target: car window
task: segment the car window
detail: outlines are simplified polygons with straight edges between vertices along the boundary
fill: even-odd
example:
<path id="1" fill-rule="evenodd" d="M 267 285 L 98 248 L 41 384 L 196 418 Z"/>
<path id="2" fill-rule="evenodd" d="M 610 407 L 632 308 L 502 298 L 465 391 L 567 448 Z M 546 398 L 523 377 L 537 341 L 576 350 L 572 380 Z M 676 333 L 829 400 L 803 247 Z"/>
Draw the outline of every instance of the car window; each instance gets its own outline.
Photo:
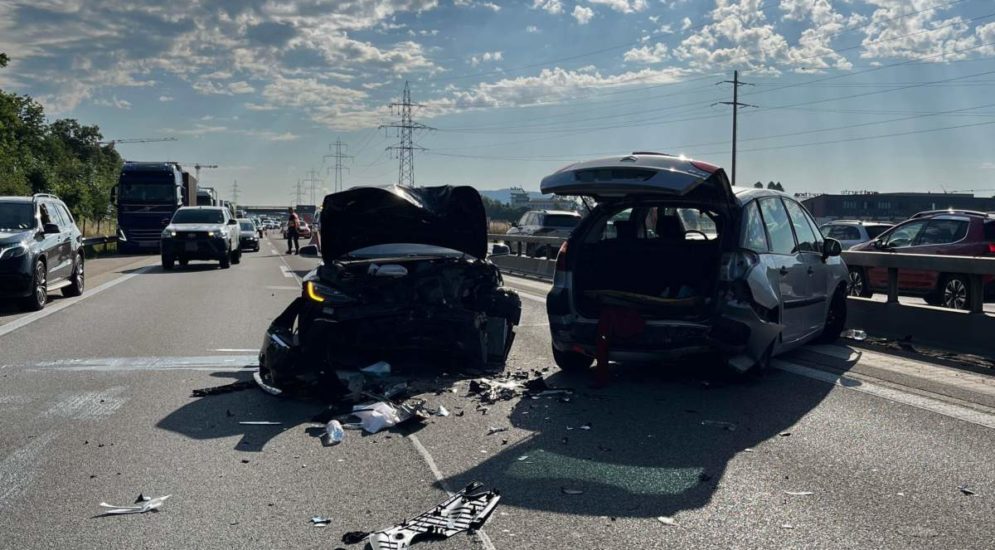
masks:
<path id="1" fill-rule="evenodd" d="M 865 229 L 870 239 L 875 239 L 893 226 L 886 225 L 872 225 L 870 226 L 865 226 Z"/>
<path id="2" fill-rule="evenodd" d="M 952 243 L 963 239 L 966 235 L 969 226 L 969 222 L 965 220 L 944 220 L 930 220 L 926 225 L 919 238 L 918 245 L 931 245 Z"/>
<path id="3" fill-rule="evenodd" d="M 758 201 L 768 235 L 770 240 L 771 252 L 778 254 L 793 254 L 796 246 L 795 240 L 787 213 L 779 198 L 765 198 Z"/>
<path id="4" fill-rule="evenodd" d="M 531 215 L 528 213 L 524 213 L 526 214 L 523 214 L 518 222 L 520 226 L 524 226 L 527 225 Z"/>
<path id="5" fill-rule="evenodd" d="M 630 207 L 614 214 L 604 221 L 602 227 L 600 234 L 596 240 L 610 240 L 618 238 L 618 232 L 616 224 L 626 224 L 631 223 L 632 213 L 633 211 Z"/>
<path id="6" fill-rule="evenodd" d="M 859 231 L 854 225 L 835 225 L 823 226 L 823 232 L 826 236 L 840 241 L 847 240 L 860 240 L 861 236 Z"/>
<path id="7" fill-rule="evenodd" d="M 995 221 L 989 221 L 984 224 L 984 237 L 985 241 L 991 243 L 995 242 Z"/>
<path id="8" fill-rule="evenodd" d="M 35 214 L 33 204 L 29 202 L 12 202 L 6 203 L 0 202 L 0 230 L 7 231 L 16 231 L 32 229 L 36 226 Z"/>
<path id="9" fill-rule="evenodd" d="M 748 204 L 744 210 L 743 226 L 742 235 L 743 233 L 742 247 L 760 253 L 769 252 L 769 247 L 766 232 L 760 215 L 759 208 L 755 201 Z"/>
<path id="10" fill-rule="evenodd" d="M 65 222 L 65 228 L 69 229 L 75 224 L 74 220 L 71 214 L 64 205 L 58 204 L 60 205 L 56 205 Z"/>
<path id="11" fill-rule="evenodd" d="M 40 220 L 42 224 L 49 224 L 58 223 L 50 212 L 48 206 L 45 204 L 39 204 L 39 212 Z"/>
<path id="12" fill-rule="evenodd" d="M 255 229 L 253 224 L 252 222 L 242 221 L 244 222 L 240 222 L 240 228 L 243 230 L 248 231 L 252 231 Z"/>
<path id="13" fill-rule="evenodd" d="M 217 210 L 181 209 L 176 212 L 172 220 L 173 223 L 195 223 L 218 224 L 225 223 L 225 216 L 223 210 Z"/>
<path id="14" fill-rule="evenodd" d="M 796 251 L 803 252 L 818 252 L 818 240 L 812 228 L 809 224 L 803 209 L 798 203 L 792 200 L 783 199 L 783 201 L 789 215 L 797 240 L 797 246 Z"/>
<path id="15" fill-rule="evenodd" d="M 574 228 L 579 223 L 580 218 L 576 216 L 557 214 L 545 215 L 544 226 L 548 227 L 563 228 Z"/>
<path id="16" fill-rule="evenodd" d="M 924 221 L 915 221 L 900 226 L 886 236 L 884 240 L 885 245 L 891 247 L 904 247 L 911 246 L 918 234 L 927 223 Z"/>
<path id="17" fill-rule="evenodd" d="M 47 206 L 48 211 L 54 223 L 61 229 L 66 229 L 68 225 L 67 221 L 58 205 L 54 203 L 49 203 Z"/>

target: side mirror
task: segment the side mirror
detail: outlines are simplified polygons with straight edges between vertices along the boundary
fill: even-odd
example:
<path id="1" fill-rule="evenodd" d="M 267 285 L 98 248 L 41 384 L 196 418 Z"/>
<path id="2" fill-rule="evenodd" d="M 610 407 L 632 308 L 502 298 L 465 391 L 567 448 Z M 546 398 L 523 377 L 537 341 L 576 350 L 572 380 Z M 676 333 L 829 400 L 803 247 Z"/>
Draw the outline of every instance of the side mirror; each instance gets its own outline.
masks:
<path id="1" fill-rule="evenodd" d="M 232 218 L 228 220 L 227 225 L 235 225 L 238 223 L 237 220 Z"/>
<path id="2" fill-rule="evenodd" d="M 48 223 L 43 225 L 43 232 L 46 234 L 57 234 L 61 232 L 60 228 L 56 224 Z"/>
<path id="3" fill-rule="evenodd" d="M 823 257 L 825 258 L 837 256 L 840 256 L 842 252 L 842 247 L 841 243 L 837 240 L 832 238 L 825 238 L 823 246 Z"/>
<path id="4" fill-rule="evenodd" d="M 320 256 L 319 250 L 317 245 L 307 245 L 299 248 L 298 256 L 302 257 L 311 258 L 319 258 Z"/>

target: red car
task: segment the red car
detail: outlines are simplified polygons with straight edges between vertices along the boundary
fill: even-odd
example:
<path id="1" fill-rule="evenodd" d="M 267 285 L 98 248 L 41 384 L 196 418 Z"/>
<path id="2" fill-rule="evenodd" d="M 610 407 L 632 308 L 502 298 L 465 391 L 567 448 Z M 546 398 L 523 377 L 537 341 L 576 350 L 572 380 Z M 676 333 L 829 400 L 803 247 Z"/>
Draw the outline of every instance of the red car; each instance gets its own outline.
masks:
<path id="1" fill-rule="evenodd" d="M 983 212 L 946 210 L 923 212 L 887 231 L 874 240 L 854 246 L 851 251 L 888 251 L 897 253 L 969 256 L 995 256 L 995 216 Z M 969 278 L 962 274 L 903 269 L 898 272 L 899 294 L 907 296 L 923 297 L 928 304 L 966 310 L 970 303 L 970 291 Z M 850 295 L 868 297 L 875 292 L 887 292 L 887 268 L 850 266 Z M 983 280 L 986 298 L 991 299 L 995 296 L 995 277 L 987 276 Z"/>

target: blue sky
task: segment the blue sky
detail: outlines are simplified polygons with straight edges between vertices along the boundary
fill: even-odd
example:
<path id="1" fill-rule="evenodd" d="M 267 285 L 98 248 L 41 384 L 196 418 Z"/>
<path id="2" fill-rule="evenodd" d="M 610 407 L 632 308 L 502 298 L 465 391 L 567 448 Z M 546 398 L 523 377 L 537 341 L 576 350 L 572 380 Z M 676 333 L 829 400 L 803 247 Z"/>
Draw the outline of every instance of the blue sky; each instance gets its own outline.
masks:
<path id="1" fill-rule="evenodd" d="M 376 127 L 395 119 L 386 105 L 398 99 L 406 79 L 410 83 L 418 121 L 436 129 L 417 133 L 416 184 L 469 184 L 485 190 L 516 185 L 535 190 L 541 177 L 574 160 L 639 150 L 679 153 L 730 166 L 731 111 L 715 102 L 731 100 L 731 86 L 719 83 L 738 69 L 744 82 L 740 123 L 739 184 L 777 180 L 790 192 L 887 191 L 995 190 L 995 2 L 988 0 L 482 0 L 173 0 L 0 0 L 0 47 L 13 61 L 0 75 L 0 87 L 36 96 L 52 114 L 101 125 L 106 138 L 175 137 L 175 142 L 119 145 L 125 158 L 220 165 L 202 173 L 202 182 L 228 192 L 237 178 L 244 203 L 288 203 L 297 181 L 313 169 L 322 176 L 321 188 L 332 188 L 328 145 L 341 138 L 352 156 L 344 185 L 387 185 L 397 181 L 397 161 L 384 151 L 397 137 Z"/>

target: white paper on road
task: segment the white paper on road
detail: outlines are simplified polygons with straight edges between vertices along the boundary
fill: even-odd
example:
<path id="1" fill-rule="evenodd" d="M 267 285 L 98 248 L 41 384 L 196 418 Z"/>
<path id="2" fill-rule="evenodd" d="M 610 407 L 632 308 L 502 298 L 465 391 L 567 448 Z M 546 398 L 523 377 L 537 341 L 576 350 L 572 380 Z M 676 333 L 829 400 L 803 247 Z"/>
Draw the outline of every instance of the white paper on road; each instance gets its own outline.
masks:
<path id="1" fill-rule="evenodd" d="M 244 425 L 257 425 L 264 426 L 277 425 L 281 425 L 281 422 L 275 421 L 240 421 L 239 424 Z"/>
<path id="2" fill-rule="evenodd" d="M 112 505 L 102 502 L 98 505 L 106 509 L 103 515 L 112 515 L 135 514 L 148 512 L 160 508 L 162 505 L 171 495 L 167 495 L 160 497 L 153 498 L 132 506 L 118 506 Z"/>
<path id="3" fill-rule="evenodd" d="M 381 402 L 368 405 L 359 405 L 355 406 L 352 414 L 359 418 L 363 429 L 369 433 L 376 433 L 382 429 L 392 427 L 402 421 L 396 409 L 387 403 Z"/>

